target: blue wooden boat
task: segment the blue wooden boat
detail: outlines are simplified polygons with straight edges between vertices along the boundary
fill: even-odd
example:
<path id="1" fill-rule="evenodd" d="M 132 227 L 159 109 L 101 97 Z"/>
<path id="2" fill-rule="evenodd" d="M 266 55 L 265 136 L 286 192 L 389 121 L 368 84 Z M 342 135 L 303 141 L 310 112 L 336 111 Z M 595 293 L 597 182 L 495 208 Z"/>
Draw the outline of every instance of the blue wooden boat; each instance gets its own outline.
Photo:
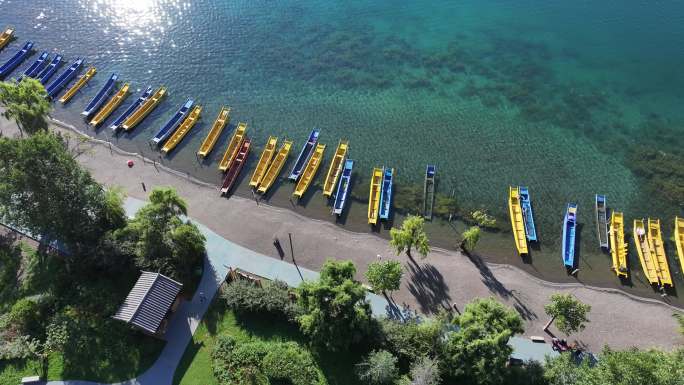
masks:
<path id="1" fill-rule="evenodd" d="M 391 211 L 392 188 L 393 182 L 393 176 L 394 168 L 383 168 L 383 176 L 381 188 L 381 194 L 379 208 L 379 219 L 388 219 L 390 215 Z"/>
<path id="2" fill-rule="evenodd" d="M 184 117 L 190 110 L 195 102 L 191 99 L 188 99 L 179 109 L 165 125 L 159 130 L 152 140 L 156 145 L 159 145 L 167 139 L 176 129 L 180 124 Z"/>
<path id="3" fill-rule="evenodd" d="M 49 56 L 49 52 L 45 51 L 39 56 L 39 58 L 35 60 L 33 64 L 27 68 L 19 78 L 18 81 L 21 81 L 24 77 L 28 77 L 32 78 L 36 76 L 41 70 L 46 63 Z"/>
<path id="4" fill-rule="evenodd" d="M 0 68 L 0 79 L 4 78 L 8 75 L 30 55 L 34 42 L 28 41 L 23 47 L 4 64 Z"/>
<path id="5" fill-rule="evenodd" d="M 533 213 L 531 202 L 528 189 L 526 186 L 519 186 L 519 193 L 525 228 L 526 236 L 529 241 L 537 241 L 536 229 L 535 228 Z"/>
<path id="6" fill-rule="evenodd" d="M 115 133 L 117 132 L 125 120 L 136 110 L 149 98 L 153 91 L 153 86 L 148 86 L 144 92 L 140 95 L 138 99 L 133 102 L 125 111 L 122 115 L 121 115 L 114 121 L 110 127 L 111 130 Z"/>
<path id="7" fill-rule="evenodd" d="M 333 207 L 333 214 L 340 215 L 342 214 L 345 206 L 349 190 L 351 186 L 351 177 L 354 161 L 350 159 L 345 160 L 344 168 L 340 177 L 335 195 L 335 199 Z"/>
<path id="8" fill-rule="evenodd" d="M 563 222 L 562 237 L 562 254 L 564 265 L 569 269 L 573 269 L 575 266 L 575 250 L 576 226 L 577 204 L 573 203 L 568 203 Z"/>
<path id="9" fill-rule="evenodd" d="M 297 181 L 313 152 L 315 148 L 320 134 L 320 130 L 314 128 L 311 132 L 309 137 L 307 141 L 304 145 L 299 155 L 296 160 L 290 175 L 289 175 L 288 179 L 292 181 Z"/>
<path id="10" fill-rule="evenodd" d="M 55 74 L 62 62 L 62 55 L 57 54 L 47 66 L 36 76 L 43 85 L 47 84 L 50 78 Z"/>
<path id="11" fill-rule="evenodd" d="M 84 62 L 84 58 L 78 58 L 74 63 L 46 88 L 49 98 L 53 98 L 57 96 L 62 89 L 75 77 L 78 71 Z"/>
<path id="12" fill-rule="evenodd" d="M 118 74 L 113 73 L 108 80 L 100 90 L 95 96 L 87 105 L 83 112 L 80 114 L 87 118 L 100 108 L 102 104 L 108 97 L 118 80 Z"/>
<path id="13" fill-rule="evenodd" d="M 608 214 L 607 213 L 607 203 L 605 195 L 595 194 L 595 207 L 597 230 L 597 236 L 599 240 L 600 247 L 603 249 L 609 250 Z"/>

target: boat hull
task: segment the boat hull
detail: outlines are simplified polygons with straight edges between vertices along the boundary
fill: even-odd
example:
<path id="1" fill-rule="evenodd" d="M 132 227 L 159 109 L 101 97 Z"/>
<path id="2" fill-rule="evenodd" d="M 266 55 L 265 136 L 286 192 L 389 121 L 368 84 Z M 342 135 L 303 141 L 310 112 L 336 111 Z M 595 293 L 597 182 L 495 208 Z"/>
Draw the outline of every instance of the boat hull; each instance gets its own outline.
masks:
<path id="1" fill-rule="evenodd" d="M 383 178 L 381 192 L 379 217 L 381 220 L 385 220 L 389 219 L 391 212 L 391 205 L 393 184 L 393 180 L 394 168 L 384 168 L 383 173 Z"/>
<path id="2" fill-rule="evenodd" d="M 528 247 L 525 232 L 525 228 L 520 199 L 520 193 L 518 187 L 509 186 L 509 196 L 508 201 L 509 211 L 509 215 L 511 222 L 512 233 L 514 237 L 515 248 L 520 256 L 528 254 Z"/>
<path id="3" fill-rule="evenodd" d="M 576 226 L 577 205 L 573 203 L 568 203 L 563 221 L 562 242 L 562 254 L 563 262 L 566 268 L 571 270 L 575 268 L 576 266 L 575 254 Z"/>
<path id="4" fill-rule="evenodd" d="M 435 195 L 435 189 L 436 165 L 427 165 L 426 170 L 424 183 L 423 206 L 423 217 L 428 220 L 431 220 L 433 216 L 433 211 Z"/>
<path id="5" fill-rule="evenodd" d="M 537 242 L 537 237 L 536 230 L 530 196 L 528 188 L 524 186 L 519 186 L 521 207 L 524 221 L 525 229 L 525 233 L 528 241 L 533 242 Z"/>
<path id="6" fill-rule="evenodd" d="M 333 207 L 333 214 L 340 216 L 343 212 L 346 204 L 348 192 L 351 187 L 351 177 L 353 169 L 354 160 L 348 159 L 345 162 L 344 168 L 337 187 L 335 195 L 335 199 Z"/>
<path id="7" fill-rule="evenodd" d="M 218 115 L 210 131 L 198 150 L 197 155 L 201 157 L 206 157 L 213 149 L 220 135 L 230 120 L 230 108 L 226 106 L 223 106 Z"/>
<path id="8" fill-rule="evenodd" d="M 110 125 L 110 129 L 115 133 L 120 129 L 124 121 L 144 103 L 152 94 L 153 88 L 149 85 L 136 100 Z"/>
<path id="9" fill-rule="evenodd" d="M 319 129 L 313 129 L 310 134 L 307 141 L 302 148 L 296 160 L 288 179 L 294 182 L 298 180 L 305 166 L 308 162 L 317 144 L 320 133 Z"/>
<path id="10" fill-rule="evenodd" d="M 599 244 L 602 249 L 609 249 L 608 224 L 607 207 L 606 196 L 597 194 L 595 197 L 595 212 L 597 231 L 597 237 L 599 241 Z"/>
<path id="11" fill-rule="evenodd" d="M 192 99 L 188 99 L 178 110 L 156 134 L 152 139 L 152 142 L 157 145 L 161 144 L 177 129 L 182 122 L 185 116 L 189 113 L 195 103 Z"/>
<path id="12" fill-rule="evenodd" d="M 257 190 L 257 192 L 264 195 L 273 184 L 280 174 L 289 154 L 293 141 L 285 140 L 278 151 L 273 161 L 269 167 Z"/>
<path id="13" fill-rule="evenodd" d="M 249 138 L 245 138 L 242 143 L 235 160 L 227 171 L 222 186 L 221 190 L 221 194 L 224 195 L 228 193 L 233 187 L 237 179 L 237 178 L 245 163 L 249 153 L 251 145 L 251 142 Z"/>
<path id="14" fill-rule="evenodd" d="M 612 212 L 611 217 L 609 234 L 611 258 L 612 260 L 612 269 L 618 277 L 628 278 L 627 254 L 628 253 L 627 246 L 624 235 L 624 218 L 622 212 Z"/>
<path id="15" fill-rule="evenodd" d="M 368 207 L 368 223 L 372 225 L 376 225 L 378 221 L 379 213 L 379 206 L 383 173 L 383 170 L 380 168 L 374 168 L 372 174 L 370 184 L 369 198 Z"/>

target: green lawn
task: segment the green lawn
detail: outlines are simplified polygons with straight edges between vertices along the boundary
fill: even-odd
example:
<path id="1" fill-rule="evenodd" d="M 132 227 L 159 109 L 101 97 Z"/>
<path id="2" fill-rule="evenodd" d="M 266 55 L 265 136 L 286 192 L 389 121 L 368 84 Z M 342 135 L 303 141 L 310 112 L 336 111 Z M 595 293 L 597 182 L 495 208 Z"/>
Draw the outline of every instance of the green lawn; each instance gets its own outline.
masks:
<path id="1" fill-rule="evenodd" d="M 190 344 L 187 348 L 174 376 L 174 385 L 219 385 L 213 376 L 211 364 L 211 353 L 215 337 L 219 335 L 231 335 L 238 341 L 246 341 L 252 338 L 271 341 L 294 341 L 305 346 L 305 340 L 296 327 L 288 323 L 257 316 L 238 316 L 233 312 L 227 309 L 222 299 L 218 298 L 212 304 L 194 335 Z M 313 354 L 317 361 L 330 385 L 356 385 L 360 383 L 354 374 L 354 364 L 360 360 L 362 353 L 348 352 L 344 354 Z"/>

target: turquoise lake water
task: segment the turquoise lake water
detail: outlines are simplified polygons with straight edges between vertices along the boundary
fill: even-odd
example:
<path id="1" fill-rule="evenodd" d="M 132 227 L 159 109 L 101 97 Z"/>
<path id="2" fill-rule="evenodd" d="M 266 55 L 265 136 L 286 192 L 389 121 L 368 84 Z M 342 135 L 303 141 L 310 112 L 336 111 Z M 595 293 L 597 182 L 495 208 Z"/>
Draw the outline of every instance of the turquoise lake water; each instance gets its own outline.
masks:
<path id="1" fill-rule="evenodd" d="M 609 257 L 598 252 L 593 215 L 594 193 L 605 193 L 612 208 L 624 212 L 630 231 L 632 219 L 646 216 L 661 217 L 666 238 L 671 236 L 674 215 L 684 215 L 684 140 L 684 3 L 673 1 L 562 1 L 558 0 L 370 1 L 203 1 L 105 0 L 19 1 L 0 0 L 0 25 L 15 25 L 18 39 L 0 53 L 3 62 L 26 40 L 33 40 L 38 50 L 61 51 L 69 60 L 82 55 L 99 70 L 89 87 L 65 107 L 55 104 L 54 116 L 127 149 L 158 159 L 160 155 L 146 144 L 156 131 L 189 96 L 204 106 L 203 120 L 163 164 L 213 183 L 221 180 L 215 166 L 231 133 L 226 130 L 208 162 L 199 163 L 194 155 L 223 103 L 232 106 L 231 127 L 243 120 L 256 147 L 248 166 L 253 168 L 262 145 L 270 134 L 295 140 L 295 154 L 312 127 L 321 127 L 328 159 L 340 138 L 350 139 L 350 156 L 356 160 L 356 182 L 366 184 L 373 166 L 395 166 L 400 184 L 421 184 L 426 162 L 438 165 L 439 191 L 456 197 L 461 208 L 486 208 L 508 228 L 506 198 L 508 184 L 525 184 L 530 187 L 542 243 L 531 264 L 524 264 L 515 256 L 510 232 L 485 235 L 480 251 L 485 258 L 515 264 L 546 279 L 567 280 L 558 253 L 562 214 L 567 201 L 579 202 L 581 278 L 585 282 L 648 293 L 630 240 L 633 287 L 624 287 L 609 270 Z M 111 138 L 108 131 L 87 129 L 78 113 L 114 70 L 137 91 L 148 85 L 168 85 L 170 95 L 132 134 Z M 324 199 L 316 192 L 292 209 L 311 216 L 331 220 Z M 356 201 L 344 226 L 354 230 L 365 230 L 365 203 Z M 459 237 L 443 222 L 430 225 L 439 245 L 453 246 Z M 667 241 L 671 267 L 677 286 L 684 284 L 672 241 Z M 283 184 L 270 199 L 273 204 L 287 206 L 291 187 Z M 238 193 L 248 194 L 245 177 Z M 116 116 L 134 97 L 129 97 Z"/>

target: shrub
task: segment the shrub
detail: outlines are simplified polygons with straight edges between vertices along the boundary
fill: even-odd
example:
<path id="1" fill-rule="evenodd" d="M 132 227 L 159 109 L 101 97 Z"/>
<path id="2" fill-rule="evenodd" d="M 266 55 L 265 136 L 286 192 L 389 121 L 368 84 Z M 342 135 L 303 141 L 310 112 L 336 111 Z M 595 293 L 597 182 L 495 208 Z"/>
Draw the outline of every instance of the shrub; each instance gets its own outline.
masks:
<path id="1" fill-rule="evenodd" d="M 251 282 L 244 280 L 238 280 L 232 282 L 225 287 L 221 296 L 226 300 L 228 306 L 237 312 L 252 313 L 266 313 L 292 322 L 299 314 L 299 307 L 291 299 L 289 293 L 287 284 L 281 281 L 275 281 L 267 283 L 260 287 Z"/>
<path id="2" fill-rule="evenodd" d="M 358 374 L 360 379 L 365 383 L 376 385 L 388 385 L 393 383 L 398 377 L 397 358 L 387 351 L 383 350 L 379 350 L 370 353 L 367 358 L 357 365 Z"/>
<path id="3" fill-rule="evenodd" d="M 470 217 L 477 225 L 486 228 L 493 228 L 491 229 L 497 228 L 497 222 L 495 217 L 489 214 L 483 209 L 479 210 L 471 211 Z"/>
<path id="4" fill-rule="evenodd" d="M 320 372 L 310 353 L 302 348 L 294 342 L 281 343 L 271 344 L 268 354 L 264 358 L 262 362 L 262 367 L 265 375 L 271 380 L 287 381 L 293 385 L 311 385 L 323 383 Z"/>
<path id="5" fill-rule="evenodd" d="M 432 357 L 437 356 L 439 349 L 442 326 L 437 320 L 427 320 L 420 322 L 417 320 L 411 320 L 404 322 L 386 319 L 381 321 L 382 333 L 385 339 L 384 344 L 387 349 L 400 359 L 403 367 L 407 367 L 417 359 L 424 355 Z"/>
<path id="6" fill-rule="evenodd" d="M 35 297 L 27 297 L 19 300 L 13 305 L 9 313 L 9 321 L 12 327 L 16 328 L 19 332 L 24 333 L 34 332 L 38 329 L 38 325 L 41 319 L 41 307 L 38 301 Z"/>

